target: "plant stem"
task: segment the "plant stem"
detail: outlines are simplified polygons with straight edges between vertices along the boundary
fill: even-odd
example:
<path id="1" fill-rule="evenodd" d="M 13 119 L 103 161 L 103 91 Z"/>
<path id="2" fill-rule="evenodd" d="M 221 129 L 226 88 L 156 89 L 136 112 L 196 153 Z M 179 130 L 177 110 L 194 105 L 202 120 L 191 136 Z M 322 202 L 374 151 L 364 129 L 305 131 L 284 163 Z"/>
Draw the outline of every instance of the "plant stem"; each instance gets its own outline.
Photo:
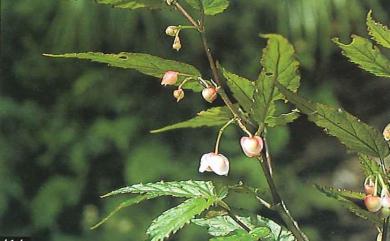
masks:
<path id="1" fill-rule="evenodd" d="M 387 240 L 387 236 L 389 225 L 389 217 L 388 217 L 384 219 L 382 227 L 382 236 L 381 241 L 385 241 Z M 380 165 L 384 174 L 385 176 L 386 174 L 386 168 L 384 160 L 381 157 L 380 161 Z M 381 176 L 379 176 L 383 186 L 382 188 L 386 188 L 386 187 L 383 182 L 384 182 Z"/>
<path id="2" fill-rule="evenodd" d="M 221 127 L 218 133 L 218 134 L 215 146 L 215 154 L 218 154 L 219 152 L 219 148 L 220 140 L 224 130 L 232 123 L 236 120 L 234 118 L 230 120 L 225 124 L 225 125 Z"/>
<path id="3" fill-rule="evenodd" d="M 224 90 L 216 65 L 216 63 L 212 55 L 207 41 L 205 29 L 204 18 L 204 13 L 202 8 L 201 11 L 201 20 L 199 23 L 195 21 L 187 11 L 178 3 L 174 1 L 174 4 L 179 12 L 195 27 L 197 28 L 200 34 L 201 39 L 210 67 L 212 73 L 213 79 L 221 88 L 218 92 L 225 104 L 229 109 L 232 113 L 234 117 L 237 121 L 241 129 L 247 130 L 246 126 L 241 122 L 242 118 L 246 123 L 251 124 L 250 120 L 248 120 L 245 116 L 241 115 L 237 107 L 233 105 L 231 101 Z M 262 152 L 262 158 L 259 158 L 264 174 L 266 177 L 269 188 L 273 199 L 273 203 L 272 207 L 279 213 L 282 219 L 285 223 L 287 227 L 293 234 L 298 241 L 307 241 L 309 240 L 306 236 L 300 229 L 297 223 L 290 214 L 286 206 L 277 191 L 277 189 L 272 177 L 272 172 L 270 167 L 271 159 L 268 150 L 267 145 L 265 145 L 264 152 Z M 230 210 L 227 210 L 230 216 L 241 226 L 242 222 L 239 221 L 235 216 L 231 214 Z M 250 230 L 243 228 L 248 231 Z"/>

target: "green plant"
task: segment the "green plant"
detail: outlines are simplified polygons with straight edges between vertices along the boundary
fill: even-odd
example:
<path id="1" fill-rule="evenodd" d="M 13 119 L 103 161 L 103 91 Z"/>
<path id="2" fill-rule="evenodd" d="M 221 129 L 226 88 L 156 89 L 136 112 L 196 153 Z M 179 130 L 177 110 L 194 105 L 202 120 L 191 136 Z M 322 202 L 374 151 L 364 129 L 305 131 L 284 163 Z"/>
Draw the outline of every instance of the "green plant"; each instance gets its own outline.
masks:
<path id="1" fill-rule="evenodd" d="M 210 103 L 220 96 L 225 106 L 211 108 L 201 112 L 192 119 L 151 131 L 155 133 L 181 128 L 196 128 L 206 126 L 221 126 L 213 153 L 205 154 L 202 158 L 199 171 L 212 171 L 219 175 L 227 175 L 229 170 L 229 159 L 219 153 L 220 140 L 225 129 L 234 123 L 246 136 L 242 137 L 241 145 L 245 154 L 254 160 L 258 161 L 265 176 L 272 201 L 266 201 L 258 189 L 242 184 L 232 185 L 202 181 L 182 181 L 139 184 L 119 189 L 102 197 L 106 197 L 121 194 L 134 194 L 135 196 L 124 202 L 104 219 L 94 227 L 101 225 L 120 209 L 146 200 L 163 196 L 170 196 L 187 199 L 182 203 L 165 212 L 153 221 L 147 232 L 153 241 L 162 240 L 180 229 L 189 222 L 202 226 L 208 226 L 210 235 L 217 236 L 210 240 L 309 240 L 291 215 L 274 182 L 271 158 L 268 146 L 267 128 L 285 125 L 293 121 L 303 112 L 312 121 L 327 133 L 336 137 L 350 150 L 359 153 L 365 164 L 372 171 L 367 177 L 380 181 L 380 187 L 385 198 L 388 184 L 384 160 L 390 153 L 388 144 L 379 131 L 339 108 L 312 102 L 296 94 L 300 84 L 300 77 L 293 47 L 284 37 L 276 34 L 263 34 L 259 36 L 268 40 L 260 61 L 261 69 L 258 79 L 253 81 L 229 72 L 216 62 L 208 45 L 205 21 L 206 15 L 215 15 L 224 11 L 229 5 L 228 0 L 186 0 L 182 2 L 174 0 L 97 0 L 98 3 L 109 4 L 115 7 L 132 9 L 145 8 L 172 8 L 185 17 L 191 25 L 168 26 L 165 33 L 174 38 L 172 48 L 177 51 L 186 46 L 180 41 L 180 32 L 185 31 L 198 31 L 213 77 L 205 78 L 198 69 L 191 65 L 146 54 L 134 53 L 107 54 L 91 52 L 54 55 L 46 53 L 46 56 L 85 59 L 108 64 L 115 67 L 134 69 L 144 74 L 163 79 L 161 85 L 173 85 L 178 86 L 173 94 L 178 101 L 184 98 L 184 90 L 198 92 L 202 91 L 202 96 Z M 343 45 L 335 40 L 343 48 L 344 53 L 363 68 L 379 76 L 389 77 L 390 66 L 388 60 L 362 38 L 355 37 L 351 45 Z M 278 224 L 264 217 L 238 213 L 226 199 L 230 193 L 240 193 L 245 192 L 254 196 L 260 204 L 279 216 L 284 223 Z M 362 200 L 364 196 L 360 194 L 320 187 L 320 190 L 339 200 L 353 212 L 368 219 L 377 224 L 383 222 L 382 240 L 386 240 L 388 217 L 381 218 L 352 203 L 351 198 Z M 377 42 L 388 48 L 388 29 L 374 22 L 369 12 L 368 21 L 370 33 Z M 282 109 L 288 108 L 287 101 L 297 108 L 283 114 Z M 370 159 L 372 157 L 381 159 L 379 165 Z M 199 20 L 195 19 L 189 9 L 199 15 Z M 374 194 L 378 191 L 376 183 Z M 204 214 L 200 219 L 195 217 Z M 382 203 L 383 208 L 388 208 Z"/>

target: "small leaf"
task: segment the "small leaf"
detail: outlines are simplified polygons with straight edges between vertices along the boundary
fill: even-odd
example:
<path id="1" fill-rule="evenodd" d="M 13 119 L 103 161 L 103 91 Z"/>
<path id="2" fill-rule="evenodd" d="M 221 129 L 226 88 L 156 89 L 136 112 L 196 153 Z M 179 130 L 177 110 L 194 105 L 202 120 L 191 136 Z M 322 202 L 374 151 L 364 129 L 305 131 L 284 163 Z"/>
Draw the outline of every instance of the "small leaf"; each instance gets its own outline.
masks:
<path id="1" fill-rule="evenodd" d="M 377 43 L 382 45 L 383 47 L 390 48 L 390 31 L 387 26 L 382 25 L 381 23 L 377 22 L 372 19 L 372 11 L 369 11 L 368 15 L 367 16 L 367 24 L 369 33 L 372 37 Z"/>
<path id="2" fill-rule="evenodd" d="M 109 193 L 101 197 L 106 197 L 119 194 L 131 193 L 140 194 L 146 194 L 160 196 L 165 196 L 165 195 L 177 197 L 188 197 L 186 198 L 198 197 L 211 198 L 209 197 L 224 198 L 227 194 L 225 191 L 222 195 L 224 196 L 218 196 L 215 191 L 215 188 L 212 182 L 196 181 L 188 180 L 190 181 L 166 182 L 160 181 L 162 182 L 143 184 L 137 184 L 132 186 L 121 188 L 115 191 Z"/>
<path id="3" fill-rule="evenodd" d="M 336 137 L 345 145 L 353 151 L 359 152 L 384 159 L 390 153 L 388 145 L 379 131 L 372 127 L 364 123 L 355 117 L 343 110 L 322 104 L 314 103 L 303 98 L 287 89 L 283 86 L 277 83 L 278 88 L 288 100 L 296 106 L 299 110 L 307 115 L 310 120 L 320 127 L 325 128 L 326 133 Z"/>
<path id="4" fill-rule="evenodd" d="M 254 237 L 258 231 L 262 232 L 266 229 L 268 230 L 267 234 L 262 237 L 266 237 L 265 240 L 280 241 L 295 241 L 294 236 L 290 232 L 283 228 L 278 224 L 269 219 L 256 215 L 254 218 L 238 216 L 237 217 L 239 220 L 252 230 L 251 233 Z M 231 217 L 227 216 L 218 216 L 208 219 L 193 219 L 192 222 L 197 225 L 207 227 L 208 229 L 208 233 L 213 236 L 226 236 L 231 233 L 237 230 L 241 230 L 244 231 L 241 226 L 236 223 Z M 265 228 L 265 229 L 258 229 L 260 228 Z"/>
<path id="5" fill-rule="evenodd" d="M 158 0 L 96 0 L 97 3 L 110 5 L 117 8 L 121 8 L 133 10 L 135 9 L 144 8 L 155 9 L 164 7 L 166 5 L 164 1 Z"/>
<path id="6" fill-rule="evenodd" d="M 151 199 L 156 197 L 156 195 L 152 195 L 146 194 L 148 195 L 139 195 L 130 199 L 127 200 L 121 203 L 112 211 L 104 218 L 99 222 L 92 227 L 90 228 L 93 229 L 94 229 L 105 223 L 108 220 L 115 214 L 122 209 L 126 207 L 128 207 L 132 205 L 137 204 L 145 200 Z"/>
<path id="7" fill-rule="evenodd" d="M 234 97 L 243 108 L 245 111 L 250 112 L 251 108 L 253 104 L 253 100 L 252 98 L 254 90 L 254 82 L 230 72 L 225 69 L 221 67 L 218 68 L 223 70 L 222 71 L 222 72 L 227 81 L 228 82 L 226 82 L 229 88 L 232 92 Z"/>
<path id="8" fill-rule="evenodd" d="M 227 0 L 201 0 L 201 3 L 202 3 L 204 11 L 204 14 L 209 15 L 215 15 L 221 13 L 226 9 L 227 9 L 229 5 L 229 1 Z M 200 0 L 186 0 L 186 2 L 194 8 L 200 11 L 201 7 L 199 2 Z"/>
<path id="9" fill-rule="evenodd" d="M 282 114 L 278 116 L 268 116 L 266 120 L 267 125 L 271 127 L 280 126 L 282 126 L 292 122 L 296 120 L 299 116 L 299 112 L 298 110 L 294 110 L 291 112 L 286 114 Z"/>
<path id="10" fill-rule="evenodd" d="M 298 73 L 298 67 L 299 63 L 294 59 L 294 48 L 288 41 L 288 40 L 277 34 L 260 35 L 260 36 L 268 39 L 266 48 L 263 49 L 263 53 L 261 61 L 263 68 L 255 85 L 256 91 L 255 89 L 254 97 L 255 103 L 253 107 L 253 117 L 261 126 L 268 117 L 273 115 L 275 111 L 274 101 L 281 99 L 283 97 L 275 87 L 275 82 L 278 81 L 288 89 L 294 92 L 298 89 L 300 82 L 300 77 Z"/>
<path id="11" fill-rule="evenodd" d="M 343 197 L 339 192 L 338 192 L 334 190 L 336 189 L 323 187 L 316 185 L 316 188 L 323 193 L 329 197 L 337 200 L 338 201 L 346 208 L 351 212 L 358 216 L 371 222 L 377 225 L 381 225 L 381 220 L 377 215 L 366 210 L 361 208 L 353 202 Z"/>
<path id="12" fill-rule="evenodd" d="M 205 127 L 220 126 L 231 120 L 233 116 L 232 115 L 230 111 L 227 107 L 215 107 L 201 112 L 197 114 L 197 116 L 191 119 L 161 128 L 160 129 L 152 130 L 151 133 L 157 133 L 176 129 L 183 128 L 194 128 Z"/>
<path id="13" fill-rule="evenodd" d="M 231 235 L 227 236 L 214 238 L 210 239 L 210 241 L 256 241 L 259 239 L 257 239 L 253 236 L 247 232 L 243 230 L 235 230 Z"/>
<path id="14" fill-rule="evenodd" d="M 191 89 L 195 91 L 200 91 L 203 89 L 196 78 L 200 76 L 200 72 L 196 68 L 191 65 L 171 60 L 167 60 L 159 57 L 141 53 L 127 53 L 123 52 L 118 54 L 107 54 L 95 52 L 89 52 L 85 53 L 72 53 L 55 55 L 51 54 L 44 54 L 44 56 L 62 58 L 71 58 L 86 59 L 95 62 L 105 63 L 110 66 L 128 69 L 134 69 L 144 74 L 159 78 L 162 78 L 166 71 L 175 71 L 185 75 L 179 75 L 176 85 L 179 85 L 183 80 L 189 76 L 193 76 L 195 78 L 186 82 L 183 86 L 184 89 Z"/>
<path id="15" fill-rule="evenodd" d="M 187 200 L 181 204 L 165 212 L 152 222 L 151 226 L 148 228 L 147 233 L 151 238 L 152 241 L 159 241 L 163 240 L 168 237 L 172 234 L 176 232 L 197 215 L 201 213 L 205 210 L 209 208 L 214 203 L 213 199 L 196 198 L 192 198 Z"/>
<path id="16" fill-rule="evenodd" d="M 375 75 L 383 77 L 390 77 L 390 62 L 385 56 L 381 54 L 380 50 L 375 46 L 368 40 L 364 38 L 354 35 L 352 35 L 353 41 L 349 44 L 344 44 L 340 42 L 337 37 L 332 40 L 343 50 L 342 52 L 345 56 L 349 58 L 351 62 L 355 63 L 361 68 Z"/>

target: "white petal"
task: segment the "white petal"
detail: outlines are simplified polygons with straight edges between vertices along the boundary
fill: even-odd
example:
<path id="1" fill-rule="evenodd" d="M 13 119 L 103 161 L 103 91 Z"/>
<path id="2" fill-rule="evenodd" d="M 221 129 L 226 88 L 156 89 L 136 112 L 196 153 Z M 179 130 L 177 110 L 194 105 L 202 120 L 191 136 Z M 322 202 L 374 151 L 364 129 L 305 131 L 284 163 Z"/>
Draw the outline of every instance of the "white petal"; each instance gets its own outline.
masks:
<path id="1" fill-rule="evenodd" d="M 201 158 L 200 164 L 199 171 L 200 172 L 202 173 L 206 171 L 210 172 L 212 171 L 210 167 L 209 160 L 210 154 L 214 154 L 212 153 L 207 153 L 209 154 L 204 154 Z"/>
<path id="2" fill-rule="evenodd" d="M 226 175 L 227 177 L 229 170 L 229 162 L 227 158 L 221 154 L 219 154 L 214 156 L 209 160 L 209 164 L 213 172 L 214 172 L 219 175 Z"/>

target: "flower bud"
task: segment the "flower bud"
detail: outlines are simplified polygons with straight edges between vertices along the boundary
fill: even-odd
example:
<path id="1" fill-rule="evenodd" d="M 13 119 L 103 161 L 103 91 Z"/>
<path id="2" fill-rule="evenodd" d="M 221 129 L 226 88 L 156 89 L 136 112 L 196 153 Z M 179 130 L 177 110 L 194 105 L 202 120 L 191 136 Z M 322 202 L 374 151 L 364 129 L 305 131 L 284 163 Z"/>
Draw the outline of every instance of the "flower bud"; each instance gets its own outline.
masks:
<path id="1" fill-rule="evenodd" d="M 254 137 L 242 137 L 240 141 L 240 142 L 242 149 L 246 156 L 251 157 L 259 156 L 263 148 L 263 141 L 261 137 L 257 136 L 252 136 Z"/>
<path id="2" fill-rule="evenodd" d="M 178 90 L 174 90 L 173 95 L 176 99 L 178 103 L 181 99 L 183 99 L 185 94 L 184 93 L 183 89 L 176 89 Z"/>
<path id="3" fill-rule="evenodd" d="M 390 208 L 390 195 L 388 190 L 386 189 L 382 189 L 381 198 L 381 206 L 384 208 Z"/>
<path id="4" fill-rule="evenodd" d="M 181 47 L 181 42 L 179 37 L 180 36 L 176 35 L 174 41 L 174 42 L 172 46 L 172 48 L 176 50 L 177 51 L 179 51 L 180 50 L 182 46 Z"/>
<path id="5" fill-rule="evenodd" d="M 390 216 L 390 208 L 382 208 L 381 210 L 381 214 L 382 218 L 386 218 Z"/>
<path id="6" fill-rule="evenodd" d="M 210 103 L 212 103 L 217 97 L 217 90 L 218 92 L 217 88 L 213 87 L 207 87 L 209 88 L 204 88 L 202 91 L 202 95 L 205 100 Z"/>
<path id="7" fill-rule="evenodd" d="M 384 139 L 387 141 L 390 141 L 390 122 L 385 128 L 383 132 Z"/>
<path id="8" fill-rule="evenodd" d="M 165 32 L 168 36 L 172 36 L 172 37 L 176 36 L 177 32 L 178 34 L 179 28 L 176 26 L 168 26 L 165 31 Z"/>
<path id="9" fill-rule="evenodd" d="M 367 195 L 371 194 L 372 195 L 376 194 L 375 191 L 375 185 L 374 181 L 370 178 L 367 178 L 364 183 L 364 191 L 366 194 Z"/>
<path id="10" fill-rule="evenodd" d="M 377 196 L 370 195 L 366 195 L 364 199 L 364 203 L 369 212 L 376 212 L 380 210 L 381 206 L 381 199 Z"/>
<path id="11" fill-rule="evenodd" d="M 201 157 L 199 171 L 202 173 L 206 171 L 215 173 L 218 175 L 223 175 L 227 176 L 229 171 L 229 162 L 227 158 L 221 154 L 217 154 L 213 152 L 205 154 Z"/>
<path id="12" fill-rule="evenodd" d="M 172 71 L 167 71 L 164 75 L 162 79 L 161 84 L 162 85 L 166 86 L 167 85 L 174 85 L 176 82 L 178 78 L 178 72 Z"/>

